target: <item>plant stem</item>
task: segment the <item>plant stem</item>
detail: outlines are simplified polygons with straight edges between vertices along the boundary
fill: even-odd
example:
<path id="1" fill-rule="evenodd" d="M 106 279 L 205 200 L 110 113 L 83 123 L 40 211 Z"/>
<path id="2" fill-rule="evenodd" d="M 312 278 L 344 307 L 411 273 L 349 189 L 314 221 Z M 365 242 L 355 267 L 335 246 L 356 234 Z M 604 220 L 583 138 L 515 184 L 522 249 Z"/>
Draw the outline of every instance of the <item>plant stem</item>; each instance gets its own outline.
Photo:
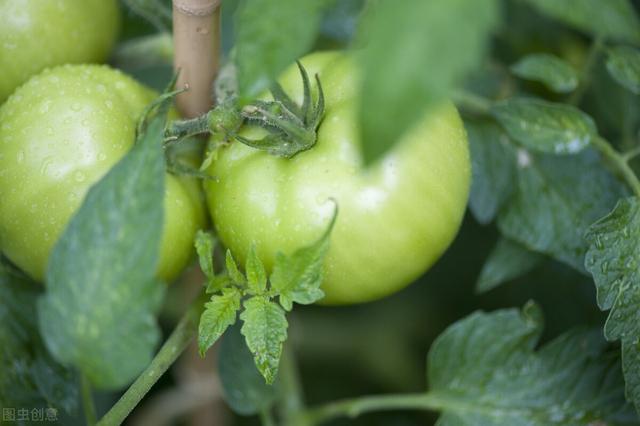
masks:
<path id="1" fill-rule="evenodd" d="M 460 108 L 464 108 L 476 113 L 483 115 L 489 114 L 491 107 L 492 101 L 488 99 L 470 92 L 461 90 L 454 92 L 452 97 L 455 104 Z"/>
<path id="2" fill-rule="evenodd" d="M 393 395 L 371 396 L 357 398 L 334 402 L 310 410 L 301 415 L 310 424 L 316 425 L 335 418 L 344 417 L 354 418 L 362 414 L 374 411 L 405 410 L 430 410 L 437 411 L 443 407 L 444 403 L 440 398 L 428 393 L 421 393 L 417 394 L 399 394 Z"/>
<path id="3" fill-rule="evenodd" d="M 300 380 L 297 367 L 294 352 L 290 341 L 285 345 L 281 361 L 280 374 L 280 383 L 283 395 L 280 402 L 279 407 L 283 425 L 290 426 L 308 426 L 308 423 L 298 417 L 298 414 L 304 410 L 304 405 Z"/>
<path id="4" fill-rule="evenodd" d="M 635 158 L 636 156 L 640 155 L 640 146 L 636 146 L 636 147 L 631 149 L 628 151 L 621 154 L 623 158 L 626 162 L 628 162 Z"/>
<path id="5" fill-rule="evenodd" d="M 96 412 L 92 394 L 91 384 L 85 374 L 82 373 L 80 376 L 81 384 L 81 391 L 83 407 L 84 412 L 87 425 L 92 426 L 96 424 Z"/>
<path id="6" fill-rule="evenodd" d="M 604 38 L 601 36 L 597 36 L 593 41 L 589 50 L 587 58 L 580 73 L 579 80 L 579 86 L 573 93 L 567 102 L 573 105 L 578 105 L 582 99 L 591 81 L 591 75 L 597 59 L 604 45 Z"/>
<path id="7" fill-rule="evenodd" d="M 602 153 L 605 158 L 609 160 L 620 173 L 635 195 L 640 197 L 640 181 L 631 168 L 628 163 L 628 158 L 624 155 L 615 150 L 611 144 L 600 136 L 596 136 L 592 141 L 592 144 Z"/>
<path id="8" fill-rule="evenodd" d="M 209 113 L 204 114 L 190 119 L 172 121 L 168 123 L 164 136 L 166 144 L 170 143 L 179 139 L 201 134 L 209 133 Z"/>
<path id="9" fill-rule="evenodd" d="M 265 409 L 260 412 L 260 418 L 262 426 L 275 426 L 275 422 L 273 418 L 272 414 L 269 409 Z"/>
<path id="10" fill-rule="evenodd" d="M 105 415 L 98 423 L 98 426 L 105 426 L 120 425 L 151 388 L 168 369 L 185 349 L 197 333 L 198 319 L 202 309 L 202 298 L 197 298 L 192 304 L 154 358 L 150 364 L 129 388 L 120 399 Z"/>

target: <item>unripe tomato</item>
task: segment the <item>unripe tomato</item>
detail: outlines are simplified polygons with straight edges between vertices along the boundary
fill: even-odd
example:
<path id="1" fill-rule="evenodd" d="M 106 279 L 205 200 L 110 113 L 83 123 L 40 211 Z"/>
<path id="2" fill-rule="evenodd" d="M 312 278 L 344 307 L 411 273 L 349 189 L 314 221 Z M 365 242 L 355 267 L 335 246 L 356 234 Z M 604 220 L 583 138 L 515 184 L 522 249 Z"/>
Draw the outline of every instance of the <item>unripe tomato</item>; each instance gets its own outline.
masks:
<path id="1" fill-rule="evenodd" d="M 357 86 L 355 67 L 350 58 L 337 53 L 316 53 L 303 58 L 302 63 L 310 75 L 319 74 L 326 96 L 325 115 L 319 127 L 316 146 L 289 159 L 279 158 L 235 142 L 219 150 L 217 159 L 207 171 L 215 178 L 205 183 L 205 190 L 211 215 L 220 238 L 239 260 L 244 261 L 253 242 L 261 259 L 271 269 L 277 251 L 289 253 L 316 240 L 325 230 L 333 213 L 335 199 L 339 211 L 325 263 L 325 277 L 322 287 L 326 294 L 321 304 L 347 304 L 374 300 L 401 289 L 423 273 L 437 260 L 453 239 L 460 225 L 466 205 L 470 181 L 470 164 L 467 139 L 463 124 L 454 106 L 446 103 L 432 109 L 377 163 L 367 168 L 363 167 L 360 152 L 360 141 L 356 118 Z M 283 88 L 300 104 L 303 96 L 301 80 L 297 68 L 292 66 L 280 79 Z M 261 131 L 247 127 L 242 134 L 247 137 L 256 137 Z"/>
<path id="2" fill-rule="evenodd" d="M 118 71 L 100 65 L 66 65 L 45 71 L 34 77 L 16 91 L 0 109 L 0 248 L 6 256 L 35 279 L 42 280 L 50 251 L 71 217 L 77 210 L 91 185 L 95 183 L 130 150 L 135 140 L 136 123 L 145 107 L 157 94 Z M 165 222 L 158 276 L 171 281 L 184 267 L 190 258 L 194 233 L 203 226 L 206 216 L 197 181 L 166 174 Z"/>
<path id="3" fill-rule="evenodd" d="M 116 39 L 120 21 L 118 0 L 0 0 L 0 104 L 4 101 L 17 87 L 45 68 L 66 63 L 79 63 L 102 62 L 106 59 Z"/>

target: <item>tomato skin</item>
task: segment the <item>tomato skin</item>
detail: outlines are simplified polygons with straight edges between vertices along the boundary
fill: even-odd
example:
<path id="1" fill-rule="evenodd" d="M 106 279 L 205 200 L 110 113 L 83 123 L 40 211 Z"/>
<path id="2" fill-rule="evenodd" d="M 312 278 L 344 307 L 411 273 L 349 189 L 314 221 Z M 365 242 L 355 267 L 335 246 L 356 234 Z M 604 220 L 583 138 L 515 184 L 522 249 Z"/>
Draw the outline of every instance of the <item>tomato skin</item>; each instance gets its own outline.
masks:
<path id="1" fill-rule="evenodd" d="M 0 230 L 0 248 L 7 257 L 36 280 L 42 280 L 51 249 L 72 216 L 80 206 L 90 186 L 96 182 L 127 153 L 134 143 L 136 123 L 146 105 L 156 97 L 155 93 L 118 71 L 100 65 L 65 65 L 42 72 L 19 88 L 0 108 Z M 192 179 L 180 178 L 166 174 L 165 221 L 158 276 L 170 282 L 182 270 L 191 257 L 194 234 L 205 224 L 205 211 L 199 196 L 199 184 Z"/>
<path id="2" fill-rule="evenodd" d="M 257 253 L 270 270 L 277 251 L 290 253 L 318 238 L 329 224 L 336 200 L 339 211 L 325 263 L 325 276 L 322 287 L 326 295 L 321 304 L 350 304 L 378 299 L 401 289 L 421 275 L 438 259 L 457 233 L 467 202 L 470 180 L 470 164 L 467 139 L 463 124 L 454 106 L 448 103 L 435 107 L 388 152 L 381 161 L 366 169 L 362 166 L 356 116 L 357 79 L 351 59 L 337 53 L 316 53 L 301 59 L 309 74 L 319 74 L 325 92 L 326 108 L 315 146 L 289 159 L 278 158 L 235 142 L 219 150 L 218 157 L 208 171 L 216 179 L 205 182 L 205 192 L 214 224 L 223 243 L 243 262 L 252 243 L 256 244 Z M 303 98 L 298 70 L 292 67 L 280 79 L 284 88 L 299 104 Z M 244 136 L 256 137 L 261 130 L 245 128 Z"/>
<path id="3" fill-rule="evenodd" d="M 120 24 L 118 0 L 0 0 L 0 67 L 2 74 L 0 81 L 0 104 L 4 101 L 17 87 L 45 68 L 68 63 L 82 63 L 103 62 L 107 57 L 116 39 Z"/>

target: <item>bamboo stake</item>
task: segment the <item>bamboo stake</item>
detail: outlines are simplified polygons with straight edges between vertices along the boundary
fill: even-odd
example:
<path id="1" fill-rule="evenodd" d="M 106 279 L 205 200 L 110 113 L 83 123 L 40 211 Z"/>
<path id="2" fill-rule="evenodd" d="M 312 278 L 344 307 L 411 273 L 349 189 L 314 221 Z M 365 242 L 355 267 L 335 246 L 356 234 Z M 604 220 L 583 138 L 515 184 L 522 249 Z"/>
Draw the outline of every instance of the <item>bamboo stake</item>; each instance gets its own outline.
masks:
<path id="1" fill-rule="evenodd" d="M 180 94 L 177 98 L 178 109 L 185 118 L 193 118 L 206 112 L 212 107 L 212 86 L 219 67 L 220 37 L 220 10 L 221 0 L 173 0 L 174 66 L 180 72 L 176 88 L 188 88 L 187 92 Z"/>

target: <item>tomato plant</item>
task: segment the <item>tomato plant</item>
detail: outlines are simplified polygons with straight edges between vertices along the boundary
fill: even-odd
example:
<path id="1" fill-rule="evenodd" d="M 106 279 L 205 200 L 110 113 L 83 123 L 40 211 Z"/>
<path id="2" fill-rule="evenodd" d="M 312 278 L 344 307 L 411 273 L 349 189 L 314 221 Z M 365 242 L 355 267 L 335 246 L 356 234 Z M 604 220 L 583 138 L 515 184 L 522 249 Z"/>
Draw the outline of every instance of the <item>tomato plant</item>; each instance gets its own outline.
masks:
<path id="1" fill-rule="evenodd" d="M 450 104 L 438 105 L 431 110 L 377 163 L 365 168 L 360 157 L 361 140 L 356 125 L 356 68 L 351 59 L 335 53 L 318 53 L 303 57 L 300 61 L 310 75 L 318 75 L 324 88 L 325 110 L 315 145 L 290 159 L 280 158 L 236 142 L 218 149 L 217 158 L 208 170 L 216 179 L 204 183 L 214 224 L 222 241 L 243 263 L 252 244 L 269 270 L 278 252 L 290 253 L 316 239 L 326 227 L 337 203 L 339 213 L 331 238 L 322 288 L 326 296 L 320 303 L 343 304 L 374 300 L 394 292 L 415 280 L 443 253 L 457 232 L 466 206 L 470 175 L 469 157 L 465 131 L 456 109 Z M 283 88 L 297 103 L 302 103 L 303 91 L 297 67 L 292 66 L 280 80 Z M 248 128 L 240 131 L 243 136 L 255 137 Z"/>
<path id="2" fill-rule="evenodd" d="M 135 140 L 136 124 L 146 106 L 155 96 L 154 92 L 121 73 L 104 66 L 78 65 L 66 65 L 49 70 L 33 78 L 18 90 L 0 109 L 0 138 L 2 145 L 0 152 L 0 185 L 4 202 L 0 207 L 0 229 L 2 250 L 5 255 L 36 280 L 42 280 L 52 247 L 81 203 L 89 188 L 111 169 L 131 148 Z M 182 270 L 191 257 L 193 235 L 204 223 L 204 214 L 196 181 L 167 174 L 165 199 L 166 221 L 158 275 L 169 282 Z"/>
<path id="3" fill-rule="evenodd" d="M 0 1 L 0 403 L 2 424 L 48 422 L 68 425 L 173 424 L 208 422 L 222 425 L 307 426 L 334 425 L 579 426 L 640 424 L 640 371 L 638 315 L 640 279 L 640 1 L 636 0 L 228 0 Z"/>
<path id="4" fill-rule="evenodd" d="M 48 67 L 68 63 L 82 63 L 103 62 L 109 54 L 115 42 L 120 23 L 118 0 L 89 0 L 85 1 L 67 0 L 44 2 L 36 0 L 27 1 L 4 1 L 0 3 L 0 66 L 3 70 L 3 76 L 0 82 L 0 102 L 4 101 L 14 90 L 31 76 Z"/>

